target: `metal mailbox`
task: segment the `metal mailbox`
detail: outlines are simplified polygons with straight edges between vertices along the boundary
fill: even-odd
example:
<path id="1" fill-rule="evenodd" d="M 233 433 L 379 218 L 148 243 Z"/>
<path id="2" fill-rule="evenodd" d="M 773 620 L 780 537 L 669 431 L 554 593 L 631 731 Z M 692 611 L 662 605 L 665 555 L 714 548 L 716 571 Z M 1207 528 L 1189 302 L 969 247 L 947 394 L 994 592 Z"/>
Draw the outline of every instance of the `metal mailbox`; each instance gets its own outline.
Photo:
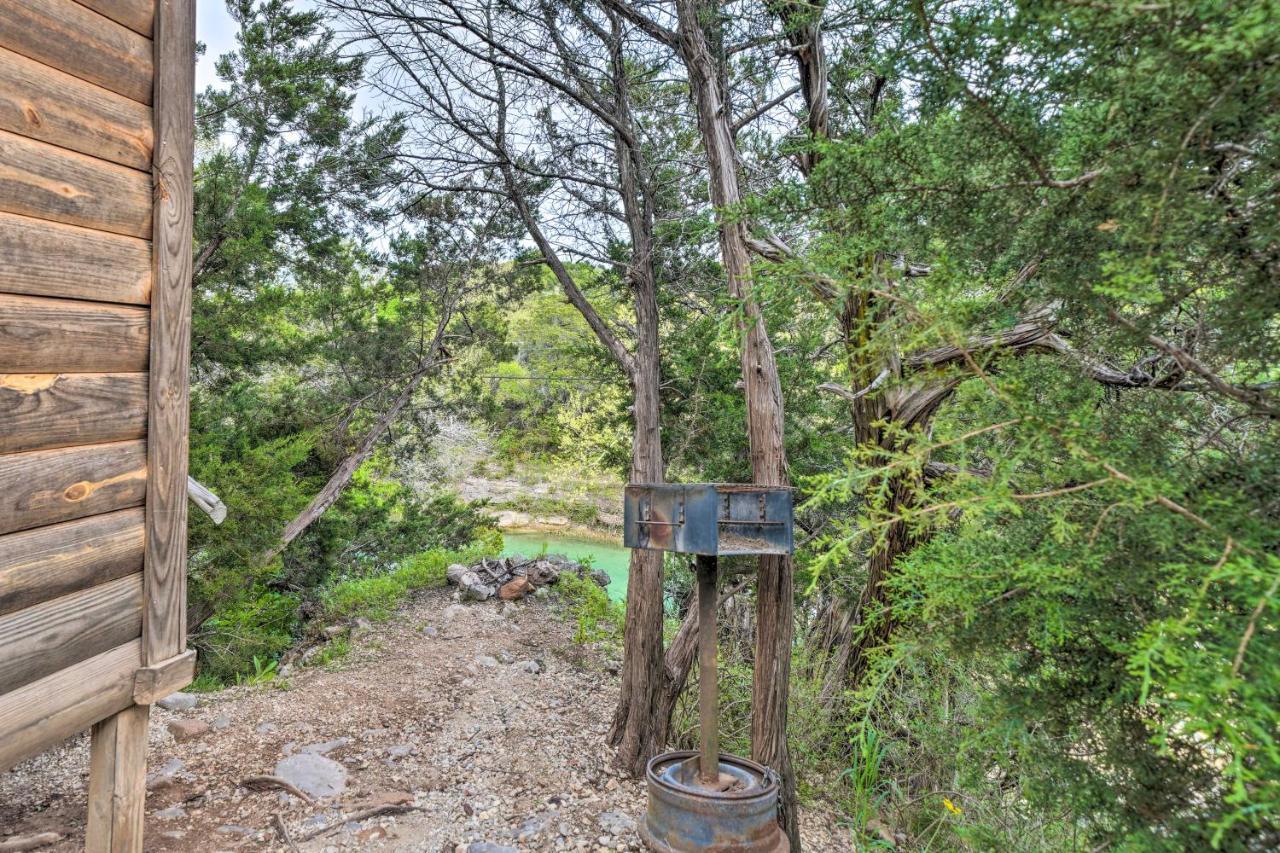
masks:
<path id="1" fill-rule="evenodd" d="M 793 510 L 791 489 L 784 487 L 743 484 L 628 484 L 624 496 L 624 545 L 628 547 L 717 556 L 764 554 L 790 554 L 793 550 Z"/>

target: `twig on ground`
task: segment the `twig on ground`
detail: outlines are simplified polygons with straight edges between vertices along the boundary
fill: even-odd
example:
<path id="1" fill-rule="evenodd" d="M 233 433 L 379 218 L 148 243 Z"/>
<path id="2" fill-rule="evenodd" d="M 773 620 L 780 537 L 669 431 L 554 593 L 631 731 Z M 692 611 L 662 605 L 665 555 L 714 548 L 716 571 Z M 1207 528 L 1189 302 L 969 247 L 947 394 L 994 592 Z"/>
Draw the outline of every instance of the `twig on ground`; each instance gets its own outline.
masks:
<path id="1" fill-rule="evenodd" d="M 288 781 L 280 777 L 272 775 L 258 775 L 242 779 L 239 784 L 243 787 L 251 789 L 279 788 L 301 799 L 309 805 L 315 805 L 314 799 Z"/>
<path id="2" fill-rule="evenodd" d="M 343 815 L 340 819 L 329 825 L 319 828 L 299 837 L 299 841 L 307 841 L 333 831 L 348 823 L 361 821 L 373 817 L 384 815 L 401 814 L 413 811 L 420 811 L 424 807 L 415 805 L 384 804 Z"/>
<path id="3" fill-rule="evenodd" d="M 272 822 L 278 834 L 291 851 L 297 852 L 299 849 L 290 834 L 280 814 L 275 812 Z"/>

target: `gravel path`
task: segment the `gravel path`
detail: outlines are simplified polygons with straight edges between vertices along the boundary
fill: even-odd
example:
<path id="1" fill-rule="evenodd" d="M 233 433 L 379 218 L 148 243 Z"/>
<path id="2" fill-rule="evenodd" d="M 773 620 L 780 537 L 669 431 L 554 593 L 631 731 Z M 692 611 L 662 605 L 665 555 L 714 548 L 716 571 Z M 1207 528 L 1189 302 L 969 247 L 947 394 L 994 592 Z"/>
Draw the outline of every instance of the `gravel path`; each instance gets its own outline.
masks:
<path id="1" fill-rule="evenodd" d="M 572 643 L 570 626 L 545 602 L 454 604 L 446 591 L 425 593 L 388 623 L 357 631 L 350 655 L 336 665 L 298 669 L 287 676 L 287 687 L 240 687 L 204 697 L 193 711 L 152 710 L 146 831 L 147 851 L 288 850 L 285 832 L 302 851 L 381 850 L 482 853 L 516 850 L 640 850 L 634 824 L 645 808 L 643 785 L 616 772 L 604 740 L 617 686 L 600 652 Z M 0 837 L 53 831 L 65 839 L 47 850 L 78 850 L 82 847 L 88 739 L 81 737 L 0 775 Z M 850 849 L 831 815 L 812 808 L 804 813 L 806 849 L 814 852 Z M 273 775 L 284 769 L 330 795 L 309 803 L 267 782 L 246 782 L 252 777 Z M 170 724 L 194 731 L 188 739 L 176 742 Z M 352 814 L 382 808 L 384 813 L 354 821 Z"/>

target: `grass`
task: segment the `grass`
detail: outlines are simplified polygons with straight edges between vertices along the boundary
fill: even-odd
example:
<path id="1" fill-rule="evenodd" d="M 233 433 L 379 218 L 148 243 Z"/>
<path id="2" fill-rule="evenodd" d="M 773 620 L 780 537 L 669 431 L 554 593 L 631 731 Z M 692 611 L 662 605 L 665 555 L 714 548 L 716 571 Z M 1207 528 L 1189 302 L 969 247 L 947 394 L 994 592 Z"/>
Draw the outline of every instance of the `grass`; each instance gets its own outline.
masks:
<path id="1" fill-rule="evenodd" d="M 574 641 L 585 644 L 602 642 L 615 645 L 621 643 L 624 621 L 624 610 L 622 605 L 610 599 L 605 589 L 599 586 L 590 576 L 580 577 L 574 572 L 566 571 L 560 574 L 556 587 L 557 594 L 566 605 L 566 614 L 576 622 Z"/>
<path id="2" fill-rule="evenodd" d="M 459 552 L 435 550 L 423 552 L 405 561 L 391 572 L 339 581 L 323 592 L 321 598 L 323 618 L 328 621 L 350 620 L 360 616 L 374 620 L 383 620 L 389 617 L 395 609 L 412 591 L 445 586 L 447 567 L 454 563 L 470 564 L 489 553 L 489 547 L 476 547 Z"/>

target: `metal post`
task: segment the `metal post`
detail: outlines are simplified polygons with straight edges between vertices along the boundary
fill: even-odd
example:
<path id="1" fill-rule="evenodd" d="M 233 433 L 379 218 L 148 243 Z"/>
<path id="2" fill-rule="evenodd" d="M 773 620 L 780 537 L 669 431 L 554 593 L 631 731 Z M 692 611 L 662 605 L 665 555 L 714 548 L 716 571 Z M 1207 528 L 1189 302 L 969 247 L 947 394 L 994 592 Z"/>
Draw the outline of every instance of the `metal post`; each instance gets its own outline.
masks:
<path id="1" fill-rule="evenodd" d="M 714 556 L 696 555 L 695 562 L 698 592 L 699 626 L 699 676 L 700 688 L 699 709 L 701 736 L 700 778 L 704 785 L 716 786 L 719 782 L 718 698 L 717 691 L 717 582 L 718 558 Z"/>

